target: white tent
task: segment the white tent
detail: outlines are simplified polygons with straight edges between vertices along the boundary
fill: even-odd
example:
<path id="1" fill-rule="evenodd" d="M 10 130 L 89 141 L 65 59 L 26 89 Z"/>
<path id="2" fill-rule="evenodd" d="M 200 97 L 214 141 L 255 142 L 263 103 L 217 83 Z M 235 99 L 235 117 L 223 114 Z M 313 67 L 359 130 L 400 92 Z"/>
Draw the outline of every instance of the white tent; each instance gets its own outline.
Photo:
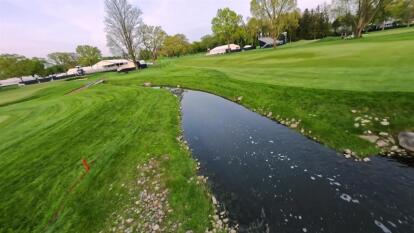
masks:
<path id="1" fill-rule="evenodd" d="M 0 80 L 0 87 L 10 86 L 12 85 L 16 85 L 20 83 L 21 81 L 21 79 L 19 78 L 8 78 L 10 79 Z"/>
<path id="2" fill-rule="evenodd" d="M 112 60 L 104 60 L 99 62 L 92 66 L 82 67 L 69 69 L 67 73 L 69 75 L 75 75 L 78 73 L 78 69 L 82 69 L 86 74 L 90 74 L 94 73 L 112 71 L 117 71 L 119 67 L 126 67 L 124 66 L 130 67 L 134 66 L 135 68 L 135 64 L 131 61 L 124 59 L 116 59 Z"/>
<path id="3" fill-rule="evenodd" d="M 207 55 L 216 55 L 223 54 L 227 53 L 230 45 L 230 51 L 236 51 L 240 50 L 240 46 L 235 44 L 231 44 L 229 45 L 225 45 L 219 46 L 209 51 Z"/>

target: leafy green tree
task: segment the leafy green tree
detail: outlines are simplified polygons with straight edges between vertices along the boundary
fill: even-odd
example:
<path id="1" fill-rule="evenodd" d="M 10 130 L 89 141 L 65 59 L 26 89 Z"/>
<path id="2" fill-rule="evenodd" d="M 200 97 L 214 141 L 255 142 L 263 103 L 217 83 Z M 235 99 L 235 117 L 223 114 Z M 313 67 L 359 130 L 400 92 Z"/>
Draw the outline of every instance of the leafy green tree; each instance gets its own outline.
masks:
<path id="1" fill-rule="evenodd" d="M 312 35 L 313 39 L 317 39 L 326 37 L 329 33 L 331 26 L 330 22 L 329 21 L 329 14 L 326 6 L 324 5 L 318 5 L 315 10 L 311 10 L 311 22 L 312 20 L 311 26 L 312 30 Z"/>
<path id="2" fill-rule="evenodd" d="M 216 35 L 205 35 L 198 41 L 193 42 L 191 46 L 191 51 L 192 53 L 205 52 L 212 48 L 213 48 L 223 43 L 222 42 Z"/>
<path id="3" fill-rule="evenodd" d="M 261 28 L 262 29 L 260 20 L 254 17 L 250 17 L 247 22 L 246 29 L 247 42 L 254 46 L 257 46 L 258 42 L 258 38 L 261 32 Z"/>
<path id="4" fill-rule="evenodd" d="M 59 52 L 55 52 L 47 55 L 48 58 L 53 64 L 58 65 L 64 67 L 65 70 L 67 70 L 76 66 L 78 63 L 77 55 L 74 53 Z"/>
<path id="5" fill-rule="evenodd" d="M 20 71 L 21 69 L 21 76 L 29 76 L 27 75 L 33 76 L 37 75 L 42 76 L 45 74 L 45 70 L 44 66 L 45 62 L 43 59 L 37 58 L 27 59 L 27 58 L 22 60 L 18 63 L 18 67 Z"/>
<path id="6" fill-rule="evenodd" d="M 64 67 L 60 65 L 52 65 L 54 66 L 47 67 L 45 70 L 45 75 L 50 75 L 54 74 L 63 73 L 66 71 Z"/>
<path id="7" fill-rule="evenodd" d="M 276 41 L 279 36 L 286 28 L 286 21 L 284 18 L 289 13 L 296 9 L 297 4 L 297 0 L 252 0 L 250 6 L 251 4 L 251 12 L 253 16 L 263 20 L 265 22 L 267 22 L 270 27 L 270 33 L 272 38 Z M 276 42 L 273 47 L 276 48 L 277 44 Z"/>
<path id="8" fill-rule="evenodd" d="M 389 5 L 385 5 L 384 6 L 383 1 L 379 7 L 377 14 L 375 16 L 372 21 L 377 24 L 382 24 L 382 30 L 385 30 L 385 21 L 391 17 L 391 13 L 389 7 Z"/>
<path id="9" fill-rule="evenodd" d="M 311 37 L 311 27 L 312 19 L 310 11 L 307 9 L 306 8 L 299 22 L 299 26 L 298 33 L 301 39 L 310 39 Z"/>
<path id="10" fill-rule="evenodd" d="M 91 46 L 87 45 L 79 45 L 78 47 L 77 45 L 76 51 L 78 59 L 79 64 L 83 66 L 91 66 L 95 64 L 101 60 L 102 59 L 102 55 L 100 50 L 96 47 Z"/>
<path id="11" fill-rule="evenodd" d="M 230 44 L 235 38 L 237 33 L 240 33 L 241 26 L 242 20 L 242 16 L 233 11 L 228 8 L 223 8 L 225 9 L 219 9 L 217 13 L 216 17 L 213 18 L 212 23 L 212 30 L 214 34 L 226 41 L 228 45 L 229 51 L 230 49 Z"/>
<path id="12" fill-rule="evenodd" d="M 299 22 L 301 18 L 300 12 L 297 10 L 294 11 L 289 13 L 283 18 L 287 21 L 285 21 L 286 26 L 286 30 L 288 38 L 287 39 L 291 42 L 292 40 L 296 40 L 297 36 L 297 30 L 299 26 Z"/>
<path id="13" fill-rule="evenodd" d="M 46 74 L 44 66 L 45 61 L 43 59 L 35 58 L 30 59 L 20 55 L 12 54 L 2 54 L 0 57 L 0 79 L 6 79 L 16 77 L 40 75 L 41 76 Z"/>
<path id="14" fill-rule="evenodd" d="M 16 68 L 19 61 L 25 59 L 25 57 L 19 55 L 13 54 L 1 54 L 0 57 L 0 80 L 15 77 L 19 76 L 18 75 L 18 71 Z"/>
<path id="15" fill-rule="evenodd" d="M 411 21 L 414 17 L 414 0 L 393 0 L 389 5 L 387 9 L 390 15 L 396 19 L 398 19 L 405 23 L 409 28 Z"/>
<path id="16" fill-rule="evenodd" d="M 355 12 L 354 2 L 357 0 L 332 0 L 332 4 L 330 6 L 330 14 L 333 19 L 334 17 L 335 29 L 336 33 L 344 34 L 347 35 L 353 33 L 354 30 L 355 32 Z"/>
<path id="17" fill-rule="evenodd" d="M 173 57 L 177 56 L 178 57 L 186 54 L 190 52 L 190 44 L 184 34 L 177 34 L 172 36 L 167 36 L 164 41 L 161 51 L 161 54 L 168 57 Z"/>
<path id="18" fill-rule="evenodd" d="M 139 57 L 140 60 L 148 60 L 152 59 L 152 53 L 151 51 L 144 48 L 140 50 Z"/>

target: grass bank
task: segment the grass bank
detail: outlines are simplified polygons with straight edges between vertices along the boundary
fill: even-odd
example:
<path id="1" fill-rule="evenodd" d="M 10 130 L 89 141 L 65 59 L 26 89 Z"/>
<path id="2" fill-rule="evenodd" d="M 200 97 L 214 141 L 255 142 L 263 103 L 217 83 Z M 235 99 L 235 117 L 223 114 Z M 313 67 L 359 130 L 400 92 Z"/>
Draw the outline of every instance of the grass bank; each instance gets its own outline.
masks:
<path id="1" fill-rule="evenodd" d="M 161 160 L 159 167 L 160 175 L 164 170 L 160 186 L 168 189 L 168 201 L 173 212 L 163 220 L 177 223 L 177 231 L 193 230 L 201 233 L 210 225 L 208 216 L 213 211 L 205 187 L 189 180 L 195 176 L 195 164 L 176 138 L 180 134 L 179 105 L 178 99 L 166 91 L 157 91 L 140 88 L 103 84 L 72 94 L 66 94 L 83 85 L 83 81 L 74 81 L 27 87 L 22 89 L 0 93 L 3 105 L 0 109 L 0 180 L 0 232 L 92 232 L 109 231 L 117 216 L 123 214 L 118 212 L 128 207 L 141 190 L 134 189 L 140 175 L 136 167 L 145 163 L 150 159 L 160 159 L 167 155 L 169 160 Z M 81 162 L 82 158 L 87 160 L 91 167 L 90 173 L 86 174 Z"/>

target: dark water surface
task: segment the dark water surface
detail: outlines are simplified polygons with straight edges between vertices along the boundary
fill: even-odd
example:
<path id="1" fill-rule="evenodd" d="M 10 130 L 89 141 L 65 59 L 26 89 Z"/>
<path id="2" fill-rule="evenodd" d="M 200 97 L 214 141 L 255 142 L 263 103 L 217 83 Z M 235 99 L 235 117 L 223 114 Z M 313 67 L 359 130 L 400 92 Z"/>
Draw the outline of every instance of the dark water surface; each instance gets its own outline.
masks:
<path id="1" fill-rule="evenodd" d="M 243 107 L 219 97 L 205 93 L 193 91 L 185 91 L 182 101 L 184 137 L 189 143 L 194 155 L 201 162 L 201 173 L 209 177 L 214 194 L 230 213 L 230 218 L 239 224 L 241 232 L 324 232 L 363 233 L 414 232 L 414 168 L 394 160 L 375 156 L 370 163 L 356 162 L 346 159 L 334 151 L 306 138 L 288 128 L 248 110 Z"/>

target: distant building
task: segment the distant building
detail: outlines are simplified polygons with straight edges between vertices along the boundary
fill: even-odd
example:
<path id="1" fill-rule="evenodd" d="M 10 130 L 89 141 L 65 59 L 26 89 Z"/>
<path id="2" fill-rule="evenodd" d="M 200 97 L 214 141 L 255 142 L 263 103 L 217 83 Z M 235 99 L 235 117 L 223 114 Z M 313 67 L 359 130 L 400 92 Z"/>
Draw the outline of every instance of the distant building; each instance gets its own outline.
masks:
<path id="1" fill-rule="evenodd" d="M 224 45 L 216 47 L 215 48 L 210 50 L 207 54 L 208 56 L 212 55 L 216 55 L 225 54 L 229 52 L 237 52 L 241 51 L 241 49 L 239 45 L 233 44 L 228 45 Z M 229 50 L 229 45 L 230 47 L 230 49 Z"/>

